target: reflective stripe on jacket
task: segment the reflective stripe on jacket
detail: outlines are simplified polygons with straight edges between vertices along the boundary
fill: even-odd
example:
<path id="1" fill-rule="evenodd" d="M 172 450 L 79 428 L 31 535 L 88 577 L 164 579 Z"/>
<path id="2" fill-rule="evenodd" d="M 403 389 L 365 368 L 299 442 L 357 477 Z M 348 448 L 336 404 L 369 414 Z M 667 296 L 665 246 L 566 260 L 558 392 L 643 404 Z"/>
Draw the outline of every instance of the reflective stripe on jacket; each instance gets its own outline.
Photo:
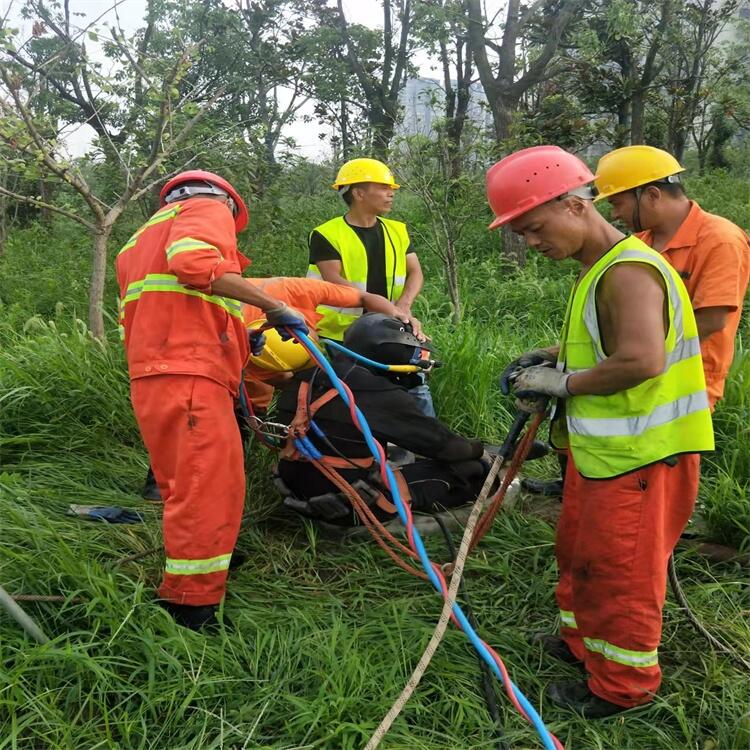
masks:
<path id="1" fill-rule="evenodd" d="M 215 200 L 196 197 L 182 203 L 171 204 L 162 208 L 137 230 L 119 252 L 116 261 L 116 271 L 119 288 L 119 324 L 125 347 L 131 379 L 162 374 L 190 374 L 212 378 L 236 394 L 243 365 L 248 353 L 247 334 L 242 320 L 241 303 L 212 293 L 211 284 L 226 273 L 239 273 L 250 263 L 237 250 L 233 218 L 227 206 Z"/>
<path id="2" fill-rule="evenodd" d="M 593 367 L 605 359 L 596 307 L 597 285 L 605 273 L 617 263 L 630 262 L 645 263 L 657 269 L 662 276 L 667 293 L 669 328 L 665 341 L 666 364 L 663 373 L 632 388 L 610 395 L 575 395 L 564 402 L 565 419 L 556 414 L 551 436 L 556 447 L 570 446 L 577 470 L 586 478 L 612 478 L 676 454 L 712 450 L 714 446 L 712 425 L 705 385 L 697 327 L 687 291 L 675 270 L 656 252 L 634 237 L 627 237 L 600 259 L 581 279 L 571 294 L 562 335 L 558 367 L 572 373 Z"/>
<path id="3" fill-rule="evenodd" d="M 315 228 L 336 250 L 341 258 L 341 276 L 362 291 L 366 291 L 368 272 L 368 262 L 366 249 L 356 232 L 347 224 L 343 216 L 339 216 Z M 383 225 L 387 298 L 394 302 L 398 300 L 403 292 L 406 280 L 406 255 L 409 245 L 409 238 L 405 223 L 379 217 L 378 221 Z M 363 314 L 362 307 L 346 308 L 321 305 L 316 310 L 322 317 L 317 327 L 318 332 L 322 337 L 341 340 L 345 331 L 351 323 Z M 320 269 L 314 264 L 309 264 L 307 278 L 321 279 Z"/>

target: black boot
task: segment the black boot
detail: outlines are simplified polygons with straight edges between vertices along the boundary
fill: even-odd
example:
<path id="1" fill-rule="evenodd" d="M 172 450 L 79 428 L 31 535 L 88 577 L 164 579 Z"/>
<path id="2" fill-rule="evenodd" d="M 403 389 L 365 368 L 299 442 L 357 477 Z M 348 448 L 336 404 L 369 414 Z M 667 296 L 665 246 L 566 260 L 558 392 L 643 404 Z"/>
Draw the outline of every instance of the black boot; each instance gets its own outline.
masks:
<path id="1" fill-rule="evenodd" d="M 195 631 L 215 631 L 219 629 L 219 622 L 216 616 L 218 605 L 202 605 L 196 606 L 177 604 L 167 601 L 162 601 L 158 603 L 170 614 L 177 624 Z M 227 624 L 225 617 L 225 627 Z"/>
<path id="2" fill-rule="evenodd" d="M 627 707 L 617 705 L 599 697 L 592 692 L 585 681 L 557 683 L 550 684 L 547 689 L 547 694 L 550 700 L 558 706 L 568 709 L 577 713 L 588 719 L 605 718 L 629 710 Z"/>
<path id="3" fill-rule="evenodd" d="M 149 467 L 141 494 L 144 499 L 154 502 L 162 502 L 160 491 L 151 467 Z"/>
<path id="4" fill-rule="evenodd" d="M 583 664 L 573 653 L 564 639 L 556 635 L 544 633 L 537 633 L 532 636 L 531 641 L 534 644 L 539 644 L 546 653 L 563 662 L 573 665 L 581 665 Z"/>
<path id="5" fill-rule="evenodd" d="M 538 495 L 548 497 L 561 497 L 563 493 L 563 479 L 546 480 L 533 478 L 523 478 L 521 485 L 523 489 L 533 495 Z"/>

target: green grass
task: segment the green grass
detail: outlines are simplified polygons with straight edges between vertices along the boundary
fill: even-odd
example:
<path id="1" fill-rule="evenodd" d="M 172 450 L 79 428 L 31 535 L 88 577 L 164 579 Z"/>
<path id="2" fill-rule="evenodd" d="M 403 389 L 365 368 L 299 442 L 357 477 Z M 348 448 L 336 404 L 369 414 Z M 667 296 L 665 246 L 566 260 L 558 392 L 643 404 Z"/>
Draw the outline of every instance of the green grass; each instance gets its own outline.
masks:
<path id="1" fill-rule="evenodd" d="M 147 464 L 130 405 L 124 360 L 114 335 L 106 345 L 93 341 L 76 318 L 85 318 L 87 247 L 78 230 L 62 223 L 50 229 L 33 226 L 13 232 L 0 265 L 0 584 L 13 593 L 64 595 L 66 602 L 24 605 L 53 641 L 45 646 L 34 645 L 6 615 L 0 613 L 0 749 L 151 750 L 361 748 L 395 699 L 429 639 L 441 606 L 428 586 L 397 569 L 374 545 L 336 547 L 282 513 L 268 476 L 271 457 L 255 444 L 248 459 L 248 501 L 239 546 L 249 561 L 231 576 L 225 608 L 235 631 L 209 638 L 180 629 L 152 601 L 163 563 L 161 551 L 119 566 L 117 559 L 161 546 L 160 512 L 137 497 Z M 587 723 L 555 709 L 542 698 L 547 683 L 578 676 L 570 667 L 545 660 L 527 639 L 532 632 L 555 629 L 553 528 L 539 519 L 512 512 L 501 515 L 467 567 L 466 579 L 482 634 L 506 660 L 512 677 L 569 749 L 746 750 L 750 747 L 750 681 L 725 657 L 712 653 L 670 598 L 664 611 L 663 689 L 650 707 L 611 720 Z M 438 264 L 419 249 L 429 282 L 418 308 L 444 367 L 434 374 L 432 386 L 440 415 L 458 431 L 500 441 L 510 421 L 512 404 L 497 393 L 497 377 L 504 364 L 522 350 L 555 341 L 575 267 L 533 258 L 523 272 L 498 266 L 497 238 L 478 224 L 468 232 L 460 249 L 465 320 L 454 328 Z M 463 635 L 449 631 L 418 690 L 380 747 L 392 750 L 489 750 L 497 746 L 480 689 L 475 658 Z M 725 398 L 715 414 L 718 451 L 705 461 L 700 506 L 714 539 L 750 550 L 750 391 L 749 316 Z M 280 185 L 253 209 L 253 233 L 240 243 L 254 258 L 255 274 L 304 273 L 306 232 L 337 209 L 336 195 L 317 191 L 312 175 L 302 186 Z M 678 572 L 695 611 L 710 628 L 746 654 L 750 651 L 748 571 L 735 564 L 711 564 L 691 551 L 679 553 Z M 147 522 L 136 526 L 95 525 L 64 515 L 69 503 L 113 504 L 144 509 Z M 746 184 L 712 177 L 690 185 L 709 209 L 714 198 L 729 207 L 735 220 L 747 224 Z M 541 747 L 535 734 L 500 696 L 508 745 L 516 750 Z M 427 222 L 406 194 L 398 201 L 402 219 Z M 441 541 L 430 539 L 427 546 L 435 560 L 447 559 Z M 554 470 L 550 459 L 532 467 L 538 475 Z M 114 299 L 110 277 L 106 300 Z"/>
<path id="2" fill-rule="evenodd" d="M 361 748 L 403 686 L 432 632 L 441 603 L 424 583 L 407 577 L 371 544 L 342 548 L 323 541 L 282 514 L 267 478 L 268 456 L 255 446 L 250 457 L 247 518 L 238 546 L 250 560 L 231 577 L 225 608 L 235 632 L 208 638 L 179 629 L 151 600 L 163 565 L 160 552 L 118 567 L 116 559 L 160 546 L 159 514 L 136 497 L 146 464 L 128 402 L 127 382 L 118 345 L 95 343 L 80 325 L 51 325 L 33 321 L 24 334 L 6 333 L 0 357 L 0 516 L 3 522 L 0 550 L 0 581 L 10 592 L 64 595 L 67 603 L 25 605 L 53 641 L 37 647 L 6 617 L 0 618 L 0 748 Z M 641 711 L 602 723 L 587 723 L 555 710 L 541 698 L 546 683 L 577 676 L 571 668 L 546 661 L 526 640 L 532 632 L 555 628 L 553 530 L 540 519 L 504 514 L 468 566 L 466 576 L 483 634 L 506 659 L 513 677 L 568 748 L 746 748 L 750 744 L 749 681 L 726 658 L 712 654 L 671 602 L 666 606 L 663 657 L 665 682 L 657 702 Z M 439 408 L 456 427 L 494 439 L 500 438 L 510 416 L 493 384 L 508 349 L 538 343 L 545 330 L 519 329 L 511 316 L 490 329 L 470 318 L 457 332 L 429 310 L 429 294 L 424 307 L 439 349 L 449 365 L 437 374 L 434 385 Z M 463 636 L 449 632 L 420 687 L 382 746 L 431 750 L 497 747 L 478 683 L 476 661 Z M 687 552 L 678 557 L 679 570 L 697 613 L 710 627 L 746 652 L 750 643 L 747 573 L 733 565 L 713 566 Z M 98 526 L 64 515 L 70 502 L 102 502 L 146 508 L 147 522 L 136 527 Z M 540 747 L 535 735 L 500 698 L 508 742 L 513 749 Z M 430 539 L 428 546 L 436 561 L 447 558 L 441 542 Z"/>

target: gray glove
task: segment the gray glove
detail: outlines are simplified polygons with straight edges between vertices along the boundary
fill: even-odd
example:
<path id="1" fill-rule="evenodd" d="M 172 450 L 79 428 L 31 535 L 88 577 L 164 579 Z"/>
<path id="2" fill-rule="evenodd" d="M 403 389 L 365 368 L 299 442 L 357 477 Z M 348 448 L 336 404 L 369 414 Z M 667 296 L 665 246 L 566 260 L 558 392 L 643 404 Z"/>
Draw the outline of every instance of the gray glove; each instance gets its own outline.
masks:
<path id="1" fill-rule="evenodd" d="M 523 354 L 508 365 L 501 374 L 499 383 L 501 391 L 504 395 L 509 395 L 511 391 L 511 382 L 516 375 L 525 368 L 542 365 L 548 367 L 556 363 L 557 357 L 546 349 L 534 349 Z"/>
<path id="2" fill-rule="evenodd" d="M 265 311 L 267 321 L 272 326 L 278 329 L 281 340 L 287 340 L 293 337 L 283 329 L 288 328 L 296 329 L 305 334 L 309 333 L 308 327 L 302 314 L 283 303 L 280 307 L 271 309 Z"/>
<path id="3" fill-rule="evenodd" d="M 572 395 L 568 389 L 567 383 L 572 374 L 558 371 L 547 364 L 534 366 L 520 370 L 512 380 L 514 392 L 518 398 L 517 405 L 520 410 L 535 412 L 544 412 L 550 397 L 567 398 Z"/>

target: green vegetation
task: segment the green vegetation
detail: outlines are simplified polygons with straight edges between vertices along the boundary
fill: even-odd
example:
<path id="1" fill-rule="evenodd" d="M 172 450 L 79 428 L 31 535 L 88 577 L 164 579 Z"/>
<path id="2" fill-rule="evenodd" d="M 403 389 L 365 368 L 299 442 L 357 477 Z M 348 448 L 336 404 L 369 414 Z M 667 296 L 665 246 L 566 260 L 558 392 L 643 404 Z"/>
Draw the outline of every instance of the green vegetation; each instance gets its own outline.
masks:
<path id="1" fill-rule="evenodd" d="M 399 692 L 427 642 L 440 609 L 439 597 L 392 565 L 374 545 L 335 547 L 282 513 L 268 477 L 269 455 L 254 445 L 248 460 L 249 484 L 246 522 L 238 545 L 249 561 L 231 575 L 225 609 L 235 631 L 208 638 L 178 628 L 151 600 L 163 565 L 160 551 L 120 565 L 118 559 L 160 547 L 159 512 L 137 498 L 147 463 L 129 403 L 127 378 L 112 318 L 107 319 L 108 339 L 99 343 L 75 317 L 86 317 L 89 252 L 75 225 L 55 222 L 51 227 L 32 224 L 11 234 L 0 267 L 0 583 L 12 593 L 64 595 L 66 602 L 24 605 L 54 641 L 37 647 L 4 615 L 0 616 L 0 749 L 263 748 L 361 748 Z M 548 681 L 578 676 L 571 668 L 546 660 L 526 639 L 533 632 L 555 628 L 553 529 L 542 520 L 514 511 L 502 515 L 468 566 L 466 578 L 482 633 L 506 660 L 512 676 L 568 748 L 739 750 L 750 747 L 750 684 L 744 674 L 700 640 L 670 597 L 666 607 L 662 660 L 666 682 L 652 706 L 606 722 L 586 723 L 546 706 L 541 695 Z M 498 441 L 509 422 L 512 405 L 500 396 L 495 383 L 502 364 L 521 349 L 554 340 L 575 268 L 531 257 L 522 271 L 501 263 L 496 236 L 482 230 L 487 216 L 478 214 L 460 248 L 463 321 L 453 327 L 440 263 L 420 249 L 429 280 L 420 311 L 446 365 L 434 374 L 433 386 L 439 414 L 462 432 Z M 480 689 L 475 658 L 462 635 L 450 631 L 419 688 L 381 747 L 444 750 L 497 748 Z M 718 451 L 706 460 L 701 505 L 713 539 L 750 550 L 750 396 L 750 328 L 746 317 L 726 398 L 717 411 Z M 286 176 L 254 208 L 248 240 L 256 274 L 303 272 L 306 230 L 338 208 L 321 172 L 310 189 Z M 709 627 L 746 653 L 750 645 L 748 573 L 735 563 L 711 564 L 691 551 L 677 555 L 678 571 L 697 614 Z M 698 200 L 750 228 L 750 199 L 746 181 L 713 174 L 689 185 Z M 148 521 L 137 526 L 94 525 L 64 516 L 68 503 L 113 504 L 144 509 Z M 501 696 L 507 743 L 517 750 L 541 746 Z M 430 220 L 405 190 L 397 209 L 416 228 Z M 429 539 L 428 548 L 436 560 L 447 559 L 441 540 Z M 140 219 L 133 214 L 117 231 L 124 237 Z M 115 299 L 110 277 L 104 300 Z M 552 471 L 549 461 L 534 471 Z"/>

